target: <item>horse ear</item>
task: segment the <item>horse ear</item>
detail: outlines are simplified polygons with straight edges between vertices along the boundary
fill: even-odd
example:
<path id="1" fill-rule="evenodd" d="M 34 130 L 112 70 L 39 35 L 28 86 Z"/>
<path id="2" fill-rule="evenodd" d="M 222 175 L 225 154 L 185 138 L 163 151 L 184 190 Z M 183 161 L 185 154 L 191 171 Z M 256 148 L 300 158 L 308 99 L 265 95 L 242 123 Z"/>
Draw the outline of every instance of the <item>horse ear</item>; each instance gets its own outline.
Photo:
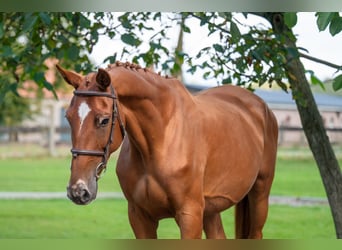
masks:
<path id="1" fill-rule="evenodd" d="M 105 91 L 107 88 L 111 83 L 111 79 L 109 73 L 105 70 L 101 68 L 99 68 L 96 77 L 96 81 L 98 86 L 101 91 Z"/>
<path id="2" fill-rule="evenodd" d="M 71 85 L 76 89 L 79 87 L 82 82 L 83 78 L 83 76 L 75 72 L 71 71 L 69 71 L 63 68 L 59 65 L 57 63 L 56 67 L 59 72 L 66 82 Z"/>

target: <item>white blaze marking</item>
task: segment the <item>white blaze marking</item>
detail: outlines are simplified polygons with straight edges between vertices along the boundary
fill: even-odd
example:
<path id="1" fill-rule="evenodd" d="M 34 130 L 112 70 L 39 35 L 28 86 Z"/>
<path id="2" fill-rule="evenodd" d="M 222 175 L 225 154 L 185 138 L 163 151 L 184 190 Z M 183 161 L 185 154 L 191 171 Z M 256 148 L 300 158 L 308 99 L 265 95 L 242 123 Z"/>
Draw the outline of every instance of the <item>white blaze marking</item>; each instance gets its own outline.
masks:
<path id="1" fill-rule="evenodd" d="M 76 183 L 76 185 L 85 185 L 86 187 L 86 182 L 85 184 L 84 180 L 80 179 L 78 179 Z"/>
<path id="2" fill-rule="evenodd" d="M 81 130 L 83 123 L 87 116 L 91 110 L 87 104 L 86 102 L 82 102 L 79 107 L 78 112 L 78 113 L 80 120 L 80 130 Z"/>

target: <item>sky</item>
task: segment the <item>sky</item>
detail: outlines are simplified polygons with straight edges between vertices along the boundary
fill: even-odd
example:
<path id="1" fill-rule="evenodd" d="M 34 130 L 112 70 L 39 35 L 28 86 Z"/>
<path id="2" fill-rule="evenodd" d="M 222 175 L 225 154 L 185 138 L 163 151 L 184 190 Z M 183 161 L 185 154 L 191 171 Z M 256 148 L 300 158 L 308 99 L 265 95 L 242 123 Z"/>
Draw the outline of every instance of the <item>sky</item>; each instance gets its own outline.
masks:
<path id="1" fill-rule="evenodd" d="M 313 13 L 301 13 L 298 17 L 298 22 L 294 29 L 294 33 L 298 35 L 297 40 L 298 38 L 297 45 L 300 47 L 306 48 L 309 52 L 310 55 L 333 63 L 338 65 L 342 65 L 342 32 L 334 36 L 331 35 L 328 30 L 322 31 L 320 33 L 316 24 L 316 19 Z M 334 69 L 324 65 L 315 63 L 306 59 L 301 59 L 307 69 L 313 70 L 317 76 L 318 76 L 322 79 L 326 79 L 333 78 L 335 75 L 336 69 Z"/>
<path id="2" fill-rule="evenodd" d="M 342 32 L 332 37 L 328 30 L 320 32 L 317 27 L 314 13 L 305 12 L 303 13 L 298 13 L 298 21 L 293 30 L 297 37 L 297 46 L 304 48 L 308 51 L 311 56 L 331 62 L 338 65 L 342 65 Z M 193 55 L 201 48 L 212 45 L 216 37 L 207 37 L 207 33 L 200 29 L 197 24 L 190 22 L 186 24 L 191 28 L 191 34 L 185 34 L 184 39 L 184 49 L 186 53 Z M 97 65 L 100 65 L 107 56 L 111 55 L 116 51 L 122 50 L 123 46 L 122 42 L 119 40 L 111 40 L 103 36 L 92 52 L 91 56 L 95 61 Z M 336 76 L 336 70 L 327 66 L 313 62 L 302 57 L 302 61 L 306 69 L 314 71 L 316 76 L 322 80 L 330 79 Z M 185 81 L 187 83 L 191 83 L 211 85 L 215 85 L 218 83 L 214 80 L 206 81 L 202 79 L 200 71 L 194 75 L 188 73 L 184 75 Z M 239 19 L 242 23 L 253 24 L 263 23 L 265 25 L 269 26 L 269 24 L 263 19 L 250 14 L 247 20 L 241 15 Z M 178 32 L 176 29 L 174 35 L 169 35 L 177 40 Z"/>

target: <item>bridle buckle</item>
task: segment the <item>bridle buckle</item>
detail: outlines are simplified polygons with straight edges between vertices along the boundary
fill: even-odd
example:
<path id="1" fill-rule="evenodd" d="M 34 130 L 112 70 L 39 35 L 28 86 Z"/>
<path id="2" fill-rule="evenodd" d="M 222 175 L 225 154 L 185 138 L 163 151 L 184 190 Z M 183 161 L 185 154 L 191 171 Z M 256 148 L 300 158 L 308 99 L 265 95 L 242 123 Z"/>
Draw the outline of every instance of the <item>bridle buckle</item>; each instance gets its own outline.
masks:
<path id="1" fill-rule="evenodd" d="M 103 172 L 104 173 L 105 173 L 107 169 L 107 165 L 103 162 L 100 162 L 96 168 L 96 170 L 95 174 L 96 180 L 100 179 Z"/>

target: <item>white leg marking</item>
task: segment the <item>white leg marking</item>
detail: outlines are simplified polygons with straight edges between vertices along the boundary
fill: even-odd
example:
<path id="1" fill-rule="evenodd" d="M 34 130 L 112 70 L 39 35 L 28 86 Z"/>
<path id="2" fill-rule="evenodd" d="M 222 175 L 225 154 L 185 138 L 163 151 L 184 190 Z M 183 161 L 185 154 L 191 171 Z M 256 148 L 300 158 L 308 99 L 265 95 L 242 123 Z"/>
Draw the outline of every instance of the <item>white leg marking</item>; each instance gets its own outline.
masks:
<path id="1" fill-rule="evenodd" d="M 91 110 L 86 102 L 82 102 L 79 107 L 78 109 L 78 113 L 80 120 L 80 130 L 81 130 L 83 123 L 87 116 Z"/>

